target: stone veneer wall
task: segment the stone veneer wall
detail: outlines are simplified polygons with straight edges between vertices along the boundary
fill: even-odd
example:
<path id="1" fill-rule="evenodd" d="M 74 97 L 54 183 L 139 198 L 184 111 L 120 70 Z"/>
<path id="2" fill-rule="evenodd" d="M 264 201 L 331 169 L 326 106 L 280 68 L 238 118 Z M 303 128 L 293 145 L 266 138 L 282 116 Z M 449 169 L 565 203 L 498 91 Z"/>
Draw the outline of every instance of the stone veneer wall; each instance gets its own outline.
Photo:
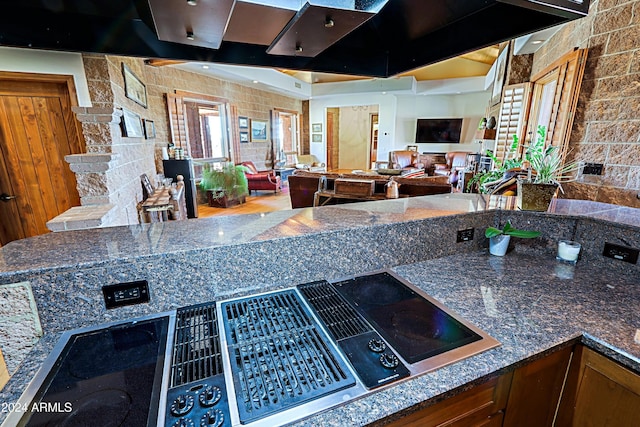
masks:
<path id="1" fill-rule="evenodd" d="M 585 71 L 570 140 L 573 157 L 587 162 L 604 163 L 603 176 L 583 176 L 580 181 L 563 185 L 568 198 L 593 200 L 621 205 L 640 207 L 640 1 L 608 0 L 596 0 L 591 3 L 589 16 L 568 24 L 548 41 L 534 56 L 532 74 L 538 72 L 575 47 L 589 49 Z"/>
<path id="2" fill-rule="evenodd" d="M 238 114 L 253 119 L 270 120 L 270 109 L 277 108 L 297 111 L 302 115 L 302 101 L 284 96 L 170 67 L 153 67 L 147 65 L 139 58 L 85 54 L 83 60 L 93 107 L 74 107 L 77 118 L 82 124 L 83 135 L 86 141 L 87 153 L 67 156 L 70 167 L 76 175 L 82 206 L 64 213 L 47 224 L 54 231 L 101 226 L 125 225 L 139 222 L 138 205 L 143 199 L 140 175 L 147 174 L 152 181 L 156 173 L 162 171 L 161 148 L 168 146 L 170 135 L 165 94 L 179 90 L 215 96 L 228 99 L 230 103 L 238 107 Z M 123 137 L 120 124 L 123 108 L 138 114 L 143 119 L 151 120 L 155 123 L 156 137 L 152 139 Z M 147 107 L 143 106 L 126 97 L 122 69 L 124 62 L 145 85 L 147 92 Z M 258 168 L 264 168 L 269 142 L 241 144 L 240 153 L 236 153 L 236 161 L 252 160 Z"/>
<path id="3" fill-rule="evenodd" d="M 155 140 L 156 146 L 156 162 L 159 171 L 162 168 L 160 158 L 162 147 L 166 147 L 170 139 L 170 134 L 165 96 L 166 93 L 173 93 L 177 90 L 203 94 L 224 98 L 237 107 L 239 116 L 245 116 L 250 119 L 265 120 L 270 120 L 270 111 L 275 108 L 297 111 L 300 115 L 301 122 L 305 120 L 302 116 L 302 101 L 282 95 L 231 82 L 210 77 L 201 74 L 185 71 L 172 67 L 153 67 L 144 64 L 143 60 L 139 59 L 116 57 L 109 57 L 116 62 L 123 61 L 130 65 L 133 60 L 136 67 L 130 66 L 146 85 L 149 102 L 149 109 L 147 116 L 155 122 L 157 136 Z M 264 168 L 267 151 L 269 147 L 269 142 L 250 142 L 240 144 L 240 153 L 236 155 L 235 161 L 253 161 L 258 169 Z"/>

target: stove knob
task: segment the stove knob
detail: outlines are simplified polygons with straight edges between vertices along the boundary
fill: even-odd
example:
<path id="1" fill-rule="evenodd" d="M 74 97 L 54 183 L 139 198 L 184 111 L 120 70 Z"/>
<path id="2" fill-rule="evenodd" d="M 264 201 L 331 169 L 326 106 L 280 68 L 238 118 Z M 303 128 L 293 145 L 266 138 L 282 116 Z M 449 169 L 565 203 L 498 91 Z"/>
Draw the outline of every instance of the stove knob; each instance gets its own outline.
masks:
<path id="1" fill-rule="evenodd" d="M 376 353 L 381 353 L 386 349 L 386 345 L 385 342 L 380 339 L 374 339 L 376 338 L 372 339 L 368 342 L 368 348 L 372 351 Z"/>
<path id="2" fill-rule="evenodd" d="M 170 407 L 170 411 L 172 415 L 177 416 L 181 416 L 189 412 L 193 408 L 194 404 L 194 400 L 193 396 L 181 394 L 174 400 Z"/>
<path id="3" fill-rule="evenodd" d="M 207 385 L 202 391 L 199 396 L 199 401 L 202 406 L 207 407 L 215 405 L 219 401 L 221 397 L 221 391 L 219 387 L 215 386 Z"/>
<path id="4" fill-rule="evenodd" d="M 399 360 L 397 356 L 394 354 L 389 354 L 385 353 L 380 356 L 380 362 L 385 368 L 392 369 L 396 368 L 399 364 Z"/>
<path id="5" fill-rule="evenodd" d="M 173 423 L 171 427 L 194 427 L 194 422 L 190 419 L 180 418 Z"/>
<path id="6" fill-rule="evenodd" d="M 201 418 L 200 425 L 202 427 L 220 427 L 224 422 L 224 414 L 221 410 L 217 409 L 211 409 L 206 412 Z"/>

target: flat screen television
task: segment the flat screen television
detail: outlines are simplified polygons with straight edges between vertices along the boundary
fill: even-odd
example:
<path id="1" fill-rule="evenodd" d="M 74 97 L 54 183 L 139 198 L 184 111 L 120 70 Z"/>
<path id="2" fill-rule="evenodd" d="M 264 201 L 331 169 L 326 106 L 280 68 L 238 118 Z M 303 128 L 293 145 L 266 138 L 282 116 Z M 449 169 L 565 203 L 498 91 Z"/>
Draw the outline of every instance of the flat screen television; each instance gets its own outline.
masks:
<path id="1" fill-rule="evenodd" d="M 459 143 L 460 141 L 463 118 L 446 119 L 440 118 L 438 119 L 417 119 L 416 136 L 415 143 Z"/>

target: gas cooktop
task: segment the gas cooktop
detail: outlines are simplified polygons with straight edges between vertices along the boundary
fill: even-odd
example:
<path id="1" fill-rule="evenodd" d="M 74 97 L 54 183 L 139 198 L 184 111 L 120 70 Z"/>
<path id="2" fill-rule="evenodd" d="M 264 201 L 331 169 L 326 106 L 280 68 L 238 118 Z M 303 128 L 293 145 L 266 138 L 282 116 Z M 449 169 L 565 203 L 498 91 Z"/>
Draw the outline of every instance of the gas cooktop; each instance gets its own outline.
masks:
<path id="1" fill-rule="evenodd" d="M 273 426 L 289 423 L 370 393 L 377 389 L 426 372 L 497 346 L 497 341 L 453 314 L 441 304 L 388 270 L 334 282 L 318 281 L 283 290 L 246 297 L 185 307 L 173 312 L 127 322 L 65 333 L 60 342 L 20 399 L 21 407 L 34 409 L 46 404 L 57 411 L 26 410 L 23 414 L 12 413 L 2 425 L 51 425 L 90 425 L 155 426 Z"/>

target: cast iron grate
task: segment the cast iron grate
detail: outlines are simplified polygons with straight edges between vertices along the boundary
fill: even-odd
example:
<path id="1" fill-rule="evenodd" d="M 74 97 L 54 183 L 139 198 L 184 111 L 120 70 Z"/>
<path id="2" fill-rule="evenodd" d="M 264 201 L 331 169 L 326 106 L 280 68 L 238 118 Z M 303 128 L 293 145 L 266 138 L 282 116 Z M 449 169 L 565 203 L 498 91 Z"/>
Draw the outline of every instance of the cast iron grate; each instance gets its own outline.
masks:
<path id="1" fill-rule="evenodd" d="M 201 304 L 178 309 L 176 315 L 176 323 L 171 375 L 171 387 L 189 383 L 213 376 L 223 372 L 220 347 L 220 339 L 216 319 L 215 302 Z"/>
<path id="2" fill-rule="evenodd" d="M 327 281 L 318 281 L 297 286 L 299 290 L 316 312 L 316 313 L 324 323 L 336 341 L 362 334 L 373 330 L 364 320 L 340 294 Z"/>
<path id="3" fill-rule="evenodd" d="M 234 301 L 221 303 L 225 324 L 225 332 L 232 370 L 241 423 L 251 422 L 354 385 L 355 379 L 333 347 L 327 345 L 328 340 L 302 303 L 293 289 Z"/>

